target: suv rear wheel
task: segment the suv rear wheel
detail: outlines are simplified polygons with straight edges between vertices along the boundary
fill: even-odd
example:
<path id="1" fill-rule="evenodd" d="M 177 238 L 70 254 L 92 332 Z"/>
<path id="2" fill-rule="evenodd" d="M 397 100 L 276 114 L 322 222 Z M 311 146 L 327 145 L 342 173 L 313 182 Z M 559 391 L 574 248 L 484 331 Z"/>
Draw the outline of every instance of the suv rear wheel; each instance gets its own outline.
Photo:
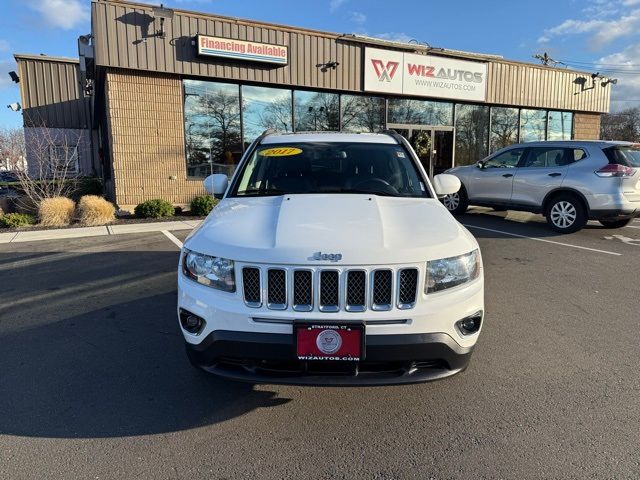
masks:
<path id="1" fill-rule="evenodd" d="M 468 200 L 465 188 L 461 186 L 460 190 L 453 194 L 447 195 L 443 197 L 442 202 L 449 212 L 455 215 L 459 215 L 465 213 L 468 207 Z"/>
<path id="2" fill-rule="evenodd" d="M 569 194 L 561 194 L 551 200 L 548 204 L 546 215 L 547 222 L 552 229 L 560 233 L 573 233 L 583 228 L 587 221 L 585 208 L 580 200 L 576 196 Z"/>
<path id="3" fill-rule="evenodd" d="M 621 228 L 626 226 L 630 223 L 632 219 L 630 217 L 629 219 L 613 220 L 599 220 L 599 221 L 604 227 L 609 228 Z"/>

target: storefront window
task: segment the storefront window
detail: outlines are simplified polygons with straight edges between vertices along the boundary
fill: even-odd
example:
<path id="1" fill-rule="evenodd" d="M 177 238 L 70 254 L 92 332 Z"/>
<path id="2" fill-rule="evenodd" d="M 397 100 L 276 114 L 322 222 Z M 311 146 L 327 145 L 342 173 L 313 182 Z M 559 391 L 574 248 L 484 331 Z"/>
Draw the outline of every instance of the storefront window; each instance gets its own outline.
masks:
<path id="1" fill-rule="evenodd" d="M 453 103 L 395 98 L 389 100 L 389 123 L 413 124 L 420 125 L 443 126 L 449 126 L 453 125 Z"/>
<path id="2" fill-rule="evenodd" d="M 187 167 L 187 175 L 194 177 L 205 177 L 213 173 L 223 173 L 231 175 L 242 154 L 240 119 L 241 114 L 238 85 L 190 80 L 184 80 L 185 96 L 185 124 Z"/>
<path id="3" fill-rule="evenodd" d="M 292 90 L 246 86 L 242 86 L 243 125 L 243 129 L 245 148 L 266 130 L 270 128 L 282 132 L 290 132 L 293 130 L 292 119 Z"/>
<path id="4" fill-rule="evenodd" d="M 488 153 L 489 121 L 489 107 L 485 106 L 465 105 L 456 105 L 455 161 L 456 165 L 470 165 L 485 157 Z"/>
<path id="5" fill-rule="evenodd" d="M 491 153 L 518 142 L 518 108 L 491 107 L 491 114 L 490 150 Z"/>
<path id="6" fill-rule="evenodd" d="M 572 128 L 573 114 L 569 112 L 550 111 L 548 118 L 547 140 L 570 140 L 572 135 Z"/>
<path id="7" fill-rule="evenodd" d="M 295 120 L 295 131 L 338 131 L 340 127 L 339 124 L 339 94 L 317 92 L 295 91 L 294 96 Z"/>
<path id="8" fill-rule="evenodd" d="M 534 110 L 522 109 L 520 113 L 520 142 L 544 141 L 546 137 L 547 110 Z"/>
<path id="9" fill-rule="evenodd" d="M 348 95 L 342 95 L 341 99 L 342 121 L 342 130 L 346 132 L 358 133 L 361 132 L 376 132 L 384 128 L 385 120 L 385 102 L 383 98 L 377 97 L 372 97 Z"/>

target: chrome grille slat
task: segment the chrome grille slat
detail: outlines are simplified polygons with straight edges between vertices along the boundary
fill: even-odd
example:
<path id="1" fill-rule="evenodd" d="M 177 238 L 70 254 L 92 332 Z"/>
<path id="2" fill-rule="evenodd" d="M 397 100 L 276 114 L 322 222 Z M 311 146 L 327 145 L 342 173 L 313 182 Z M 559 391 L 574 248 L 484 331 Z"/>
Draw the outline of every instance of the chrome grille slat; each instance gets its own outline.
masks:
<path id="1" fill-rule="evenodd" d="M 320 273 L 319 307 L 320 311 L 327 312 L 335 312 L 339 311 L 340 305 L 340 283 L 339 272 L 335 270 L 321 270 Z"/>
<path id="2" fill-rule="evenodd" d="M 261 298 L 260 269 L 255 267 L 244 267 L 242 271 L 244 300 L 248 307 L 256 308 L 260 307 L 262 303 Z"/>
<path id="3" fill-rule="evenodd" d="M 268 286 L 267 303 L 268 308 L 278 310 L 283 310 L 287 308 L 286 270 L 272 268 L 267 271 L 267 282 Z"/>
<path id="4" fill-rule="evenodd" d="M 345 310 L 352 312 L 363 312 L 366 308 L 366 272 L 363 270 L 351 270 L 346 273 L 347 275 L 346 281 Z"/>
<path id="5" fill-rule="evenodd" d="M 310 270 L 295 270 L 293 273 L 293 295 L 292 306 L 295 311 L 311 311 L 313 308 L 313 272 Z"/>
<path id="6" fill-rule="evenodd" d="M 372 292 L 372 309 L 378 311 L 391 310 L 393 301 L 392 300 L 393 296 L 392 292 L 393 286 L 393 274 L 391 270 L 385 269 L 381 269 L 373 271 Z"/>
<path id="7" fill-rule="evenodd" d="M 398 276 L 398 309 L 409 309 L 415 306 L 417 294 L 418 278 L 418 270 L 414 268 L 406 268 L 400 270 Z"/>

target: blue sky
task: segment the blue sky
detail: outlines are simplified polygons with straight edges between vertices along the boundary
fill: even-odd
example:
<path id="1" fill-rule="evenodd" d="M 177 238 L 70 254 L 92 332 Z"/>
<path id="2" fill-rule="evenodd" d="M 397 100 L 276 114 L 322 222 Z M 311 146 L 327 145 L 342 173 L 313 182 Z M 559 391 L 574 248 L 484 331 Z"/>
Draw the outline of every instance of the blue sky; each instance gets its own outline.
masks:
<path id="1" fill-rule="evenodd" d="M 587 71 L 608 71 L 610 76 L 620 78 L 614 89 L 613 109 L 640 104 L 640 0 L 538 0 L 534 2 L 519 0 L 397 0 L 391 1 L 371 0 L 167 0 L 165 5 L 169 7 L 206 12 L 343 33 L 360 33 L 390 39 L 407 40 L 414 39 L 434 46 L 502 55 L 506 58 L 533 62 L 532 54 L 547 52 L 553 58 Z M 2 0 L 2 15 L 0 19 L 0 126 L 20 126 L 21 116 L 9 110 L 6 105 L 19 100 L 19 89 L 8 77 L 7 72 L 16 69 L 12 54 L 16 52 L 60 56 L 77 56 L 77 37 L 90 31 L 90 0 Z"/>

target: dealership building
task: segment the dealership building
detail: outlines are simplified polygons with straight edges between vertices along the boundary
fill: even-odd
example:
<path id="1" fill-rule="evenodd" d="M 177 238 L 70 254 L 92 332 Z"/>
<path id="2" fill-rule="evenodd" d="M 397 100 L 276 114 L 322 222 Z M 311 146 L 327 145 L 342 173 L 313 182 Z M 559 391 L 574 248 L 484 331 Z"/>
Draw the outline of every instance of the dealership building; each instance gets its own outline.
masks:
<path id="1" fill-rule="evenodd" d="M 91 4 L 91 32 L 78 40 L 78 59 L 16 54 L 27 147 L 32 139 L 50 138 L 51 162 L 64 154 L 81 175 L 102 177 L 109 198 L 126 210 L 147 199 L 162 198 L 180 205 L 203 193 L 202 179 L 212 173 L 232 173 L 244 150 L 267 128 L 283 131 L 323 131 L 374 132 L 391 127 L 409 139 L 428 172 L 434 175 L 454 165 L 470 164 L 498 149 L 516 142 L 565 139 L 598 139 L 601 114 L 609 111 L 612 81 L 580 71 L 506 60 L 499 56 L 457 51 L 416 43 L 393 42 L 352 34 L 338 34 L 114 0 L 94 0 Z"/>

